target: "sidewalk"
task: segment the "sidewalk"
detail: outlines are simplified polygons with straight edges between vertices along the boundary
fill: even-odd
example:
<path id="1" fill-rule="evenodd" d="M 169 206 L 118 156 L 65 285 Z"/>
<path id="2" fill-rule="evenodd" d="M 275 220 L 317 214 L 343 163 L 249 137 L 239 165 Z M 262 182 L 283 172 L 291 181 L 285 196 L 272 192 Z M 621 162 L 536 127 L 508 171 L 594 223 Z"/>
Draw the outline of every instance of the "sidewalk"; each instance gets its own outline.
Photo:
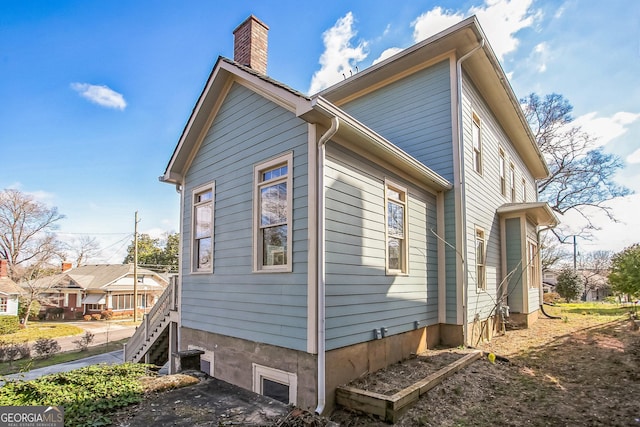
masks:
<path id="1" fill-rule="evenodd" d="M 70 322 L 68 323 L 79 327 L 94 334 L 94 339 L 89 347 L 91 347 L 116 341 L 131 337 L 137 327 L 130 325 L 126 325 L 115 322 L 87 321 L 80 321 L 78 322 Z M 80 335 L 56 338 L 59 344 L 62 352 L 77 350 L 77 346 L 73 341 L 79 340 L 84 334 Z"/>
<path id="2" fill-rule="evenodd" d="M 95 364 L 103 363 L 112 364 L 123 363 L 123 351 L 121 348 L 114 351 L 84 358 L 72 361 L 40 368 L 17 374 L 7 375 L 6 378 L 11 379 L 31 380 L 48 374 L 55 373 L 64 372 Z M 89 346 L 90 348 L 95 346 L 113 342 L 128 338 L 132 336 L 136 328 L 135 326 L 122 324 L 118 322 L 104 322 L 80 321 L 70 323 L 94 334 L 94 339 Z M 78 347 L 73 341 L 79 340 L 84 334 L 81 335 L 62 337 L 56 339 L 61 348 L 60 352 L 73 351 L 77 351 Z M 33 345 L 33 341 L 28 344 Z"/>
<path id="3" fill-rule="evenodd" d="M 87 366 L 101 363 L 112 364 L 116 364 L 123 363 L 123 349 L 111 352 L 72 361 L 36 369 L 21 373 L 6 375 L 5 378 L 22 380 L 26 381 L 35 379 L 45 375 L 56 373 L 65 372 Z"/>

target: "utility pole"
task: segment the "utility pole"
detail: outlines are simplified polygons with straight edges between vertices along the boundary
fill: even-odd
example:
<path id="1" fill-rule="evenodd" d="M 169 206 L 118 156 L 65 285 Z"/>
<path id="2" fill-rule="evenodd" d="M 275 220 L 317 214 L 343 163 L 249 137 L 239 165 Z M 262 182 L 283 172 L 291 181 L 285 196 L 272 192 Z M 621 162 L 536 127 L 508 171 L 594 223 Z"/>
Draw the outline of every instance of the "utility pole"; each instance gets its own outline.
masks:
<path id="1" fill-rule="evenodd" d="M 575 273 L 577 270 L 577 252 L 576 235 L 573 235 L 573 269 Z"/>
<path id="2" fill-rule="evenodd" d="M 138 254 L 138 221 L 139 223 L 138 216 L 138 211 L 135 211 L 134 236 L 134 288 L 133 305 L 134 313 L 133 318 L 134 322 L 137 322 L 137 276 Z"/>

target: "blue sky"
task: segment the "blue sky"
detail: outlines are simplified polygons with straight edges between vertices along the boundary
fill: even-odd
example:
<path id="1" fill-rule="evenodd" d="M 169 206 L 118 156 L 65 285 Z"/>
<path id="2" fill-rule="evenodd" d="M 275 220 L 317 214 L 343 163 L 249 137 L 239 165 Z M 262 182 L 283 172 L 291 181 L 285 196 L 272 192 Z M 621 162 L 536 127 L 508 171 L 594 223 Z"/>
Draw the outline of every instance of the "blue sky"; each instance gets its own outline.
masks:
<path id="1" fill-rule="evenodd" d="M 103 252 L 94 262 L 121 262 L 132 235 L 135 210 L 140 216 L 139 230 L 154 235 L 178 230 L 179 199 L 174 187 L 158 182 L 217 56 L 233 57 L 233 29 L 252 13 L 270 26 L 268 75 L 307 94 L 342 79 L 342 73 L 356 65 L 362 70 L 381 58 L 476 13 L 513 86 L 516 95 L 562 93 L 574 106 L 574 118 L 597 137 L 606 150 L 623 158 L 626 167 L 616 179 L 640 194 L 640 3 L 636 0 L 568 0 L 390 1 L 376 0 L 345 2 L 253 1 L 217 2 L 205 0 L 189 1 L 0 1 L 0 188 L 17 188 L 60 210 L 66 217 L 60 224 L 60 237 L 68 241 L 87 235 L 99 238 Z M 621 223 L 599 220 L 602 228 L 591 240 L 579 239 L 580 251 L 603 249 L 618 251 L 640 239 L 640 196 L 636 194 L 610 203 Z M 567 216 L 565 226 L 578 228 L 578 217 Z"/>

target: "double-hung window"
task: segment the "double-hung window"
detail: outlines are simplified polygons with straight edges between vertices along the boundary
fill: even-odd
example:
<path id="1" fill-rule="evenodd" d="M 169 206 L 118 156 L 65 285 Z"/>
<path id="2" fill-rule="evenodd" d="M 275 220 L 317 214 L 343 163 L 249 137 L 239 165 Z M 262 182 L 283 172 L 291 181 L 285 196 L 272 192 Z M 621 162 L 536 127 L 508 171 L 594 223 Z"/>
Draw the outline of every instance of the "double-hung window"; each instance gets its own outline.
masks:
<path id="1" fill-rule="evenodd" d="M 387 273 L 407 273 L 408 258 L 407 253 L 407 238 L 406 215 L 407 194 L 406 189 L 401 187 L 387 182 L 385 187 L 386 211 L 387 258 Z"/>
<path id="2" fill-rule="evenodd" d="M 214 188 L 214 184 L 212 183 L 195 189 L 192 194 L 193 206 L 193 212 L 192 267 L 192 272 L 213 272 L 213 236 Z"/>
<path id="3" fill-rule="evenodd" d="M 473 157 L 473 165 L 474 169 L 477 173 L 482 174 L 482 151 L 481 130 L 480 119 L 474 112 L 472 116 L 473 121 L 472 130 Z"/>
<path id="4" fill-rule="evenodd" d="M 254 255 L 254 271 L 292 271 L 291 250 L 292 184 L 292 153 L 280 157 L 256 166 L 254 170 L 255 193 L 254 198 L 255 226 L 254 233 L 256 240 Z"/>
<path id="5" fill-rule="evenodd" d="M 536 288 L 540 286 L 540 276 L 538 246 L 532 241 L 527 241 L 528 263 L 528 277 L 529 287 Z"/>
<path id="6" fill-rule="evenodd" d="M 486 243 L 484 230 L 480 229 L 476 229 L 476 239 L 475 237 L 476 245 L 476 278 L 477 288 L 480 290 L 486 290 Z"/>

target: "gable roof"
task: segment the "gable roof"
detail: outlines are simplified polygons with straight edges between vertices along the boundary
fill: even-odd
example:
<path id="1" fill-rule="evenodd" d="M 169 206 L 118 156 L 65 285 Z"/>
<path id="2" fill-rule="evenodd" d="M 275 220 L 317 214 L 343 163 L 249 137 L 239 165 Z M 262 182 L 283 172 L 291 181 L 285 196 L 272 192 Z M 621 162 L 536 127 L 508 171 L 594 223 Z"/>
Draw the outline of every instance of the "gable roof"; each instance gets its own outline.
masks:
<path id="1" fill-rule="evenodd" d="M 22 293 L 22 289 L 13 282 L 14 281 L 7 277 L 0 277 L 0 294 L 9 295 L 18 295 Z"/>
<path id="2" fill-rule="evenodd" d="M 453 187 L 450 183 L 392 143 L 352 117 L 338 107 L 319 96 L 309 97 L 277 81 L 250 68 L 220 56 L 194 108 L 164 173 L 159 179 L 166 183 L 182 184 L 183 178 L 191 163 L 231 85 L 235 82 L 241 84 L 290 111 L 309 123 L 316 123 L 327 129 L 331 127 L 331 123 L 334 118 L 340 121 L 337 134 L 332 139 L 346 146 L 363 150 L 375 156 L 382 162 L 394 165 L 401 165 L 402 170 L 424 185 L 437 190 L 445 190 Z"/>
<path id="3" fill-rule="evenodd" d="M 432 60 L 452 52 L 459 58 L 482 44 L 481 49 L 462 62 L 462 68 L 486 101 L 491 110 L 536 180 L 546 177 L 549 171 L 517 98 L 507 78 L 476 17 L 472 16 L 451 27 L 384 60 L 320 92 L 319 95 L 338 106 L 426 67 Z"/>
<path id="4" fill-rule="evenodd" d="M 101 264 L 99 265 L 87 265 L 79 267 L 51 276 L 43 277 L 34 282 L 33 286 L 44 289 L 57 288 L 80 288 L 84 290 L 97 290 L 102 289 L 122 278 L 128 275 L 133 275 L 133 264 Z M 153 271 L 142 268 L 138 268 L 138 275 L 152 276 L 160 282 L 167 283 L 166 279 Z"/>

